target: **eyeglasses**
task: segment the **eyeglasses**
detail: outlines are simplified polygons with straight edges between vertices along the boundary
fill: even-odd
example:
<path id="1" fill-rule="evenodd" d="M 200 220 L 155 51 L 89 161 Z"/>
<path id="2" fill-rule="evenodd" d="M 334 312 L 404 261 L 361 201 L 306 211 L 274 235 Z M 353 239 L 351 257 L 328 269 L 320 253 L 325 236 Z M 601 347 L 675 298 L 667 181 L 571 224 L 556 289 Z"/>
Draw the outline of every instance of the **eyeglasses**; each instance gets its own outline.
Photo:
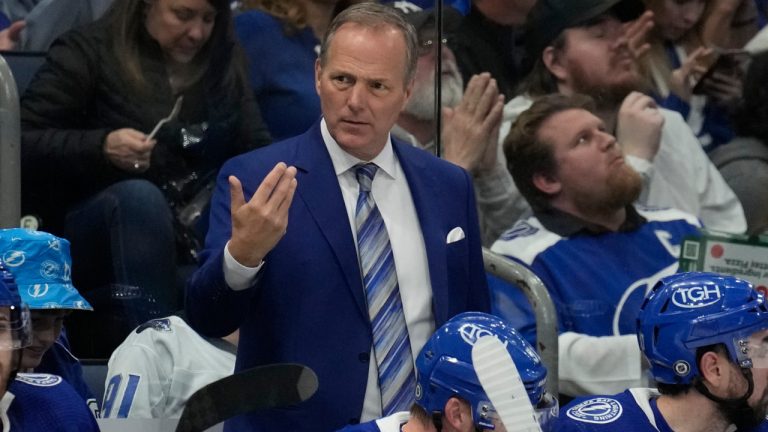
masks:
<path id="1" fill-rule="evenodd" d="M 418 56 L 424 56 L 434 52 L 435 47 L 436 43 L 436 38 L 429 38 L 421 40 L 418 46 Z M 440 41 L 442 45 L 446 46 L 450 39 L 449 37 L 443 37 Z"/>

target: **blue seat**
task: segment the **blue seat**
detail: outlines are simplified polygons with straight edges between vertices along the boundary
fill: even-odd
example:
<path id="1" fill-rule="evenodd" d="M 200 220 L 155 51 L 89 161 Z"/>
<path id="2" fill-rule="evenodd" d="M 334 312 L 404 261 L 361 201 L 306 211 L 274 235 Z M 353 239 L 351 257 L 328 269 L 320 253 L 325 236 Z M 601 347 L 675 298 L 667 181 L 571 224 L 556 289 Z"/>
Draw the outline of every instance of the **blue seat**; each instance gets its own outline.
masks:
<path id="1" fill-rule="evenodd" d="M 23 94 L 29 84 L 39 68 L 45 62 L 46 52 L 9 51 L 2 51 L 0 53 L 8 64 L 14 77 L 16 83 L 19 96 Z"/>

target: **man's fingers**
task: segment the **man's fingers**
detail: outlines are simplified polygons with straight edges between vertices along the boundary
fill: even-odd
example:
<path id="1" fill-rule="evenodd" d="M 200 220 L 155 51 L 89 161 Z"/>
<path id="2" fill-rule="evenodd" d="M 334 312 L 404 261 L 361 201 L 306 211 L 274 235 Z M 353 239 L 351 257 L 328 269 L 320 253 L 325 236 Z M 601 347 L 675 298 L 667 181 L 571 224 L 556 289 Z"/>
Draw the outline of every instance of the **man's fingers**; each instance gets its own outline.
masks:
<path id="1" fill-rule="evenodd" d="M 478 103 L 478 101 L 482 96 L 485 91 L 490 79 L 490 74 L 484 71 L 483 73 L 475 75 L 470 79 L 462 99 L 462 104 L 468 111 L 474 111 Z"/>
<path id="2" fill-rule="evenodd" d="M 8 36 L 12 41 L 19 42 L 22 30 L 26 27 L 26 21 L 20 20 L 21 21 L 16 21 L 11 24 L 8 28 Z"/>
<path id="3" fill-rule="evenodd" d="M 278 162 L 262 181 L 250 201 L 255 203 L 258 205 L 264 205 L 272 194 L 280 179 L 287 169 L 287 165 L 283 162 Z"/>
<path id="4" fill-rule="evenodd" d="M 279 205 L 277 211 L 281 214 L 287 213 L 288 209 L 289 209 L 296 191 L 298 182 L 296 178 L 292 178 L 288 185 L 285 195 Z"/>
<path id="5" fill-rule="evenodd" d="M 238 210 L 245 204 L 245 200 L 241 182 L 234 175 L 230 175 L 228 178 L 230 188 L 231 208 L 231 213 L 234 214 Z"/>
<path id="6" fill-rule="evenodd" d="M 498 98 L 499 93 L 497 84 L 495 79 L 490 79 L 487 83 L 478 104 L 475 115 L 480 119 L 485 118 L 493 108 Z"/>

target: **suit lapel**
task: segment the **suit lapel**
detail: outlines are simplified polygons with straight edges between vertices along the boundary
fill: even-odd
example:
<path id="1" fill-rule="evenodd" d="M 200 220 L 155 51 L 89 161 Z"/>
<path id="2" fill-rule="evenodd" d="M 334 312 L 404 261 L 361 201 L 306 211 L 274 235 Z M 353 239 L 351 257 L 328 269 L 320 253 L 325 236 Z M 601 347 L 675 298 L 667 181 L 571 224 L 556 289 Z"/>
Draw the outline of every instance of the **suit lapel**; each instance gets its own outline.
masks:
<path id="1" fill-rule="evenodd" d="M 445 233 L 441 223 L 445 218 L 436 202 L 436 197 L 445 192 L 434 172 L 424 164 L 425 159 L 421 157 L 409 157 L 409 152 L 425 150 L 408 147 L 393 140 L 394 149 L 407 179 L 418 217 L 421 230 L 423 235 L 428 262 L 433 302 L 433 312 L 436 324 L 447 321 L 447 304 L 448 286 L 446 262 Z"/>
<path id="2" fill-rule="evenodd" d="M 296 167 L 299 171 L 297 194 L 304 203 L 329 244 L 344 275 L 347 287 L 351 292 L 361 312 L 367 320 L 368 316 L 356 250 L 341 191 L 330 156 L 322 139 L 319 121 L 306 134 L 306 140 L 301 140 L 297 147 Z"/>

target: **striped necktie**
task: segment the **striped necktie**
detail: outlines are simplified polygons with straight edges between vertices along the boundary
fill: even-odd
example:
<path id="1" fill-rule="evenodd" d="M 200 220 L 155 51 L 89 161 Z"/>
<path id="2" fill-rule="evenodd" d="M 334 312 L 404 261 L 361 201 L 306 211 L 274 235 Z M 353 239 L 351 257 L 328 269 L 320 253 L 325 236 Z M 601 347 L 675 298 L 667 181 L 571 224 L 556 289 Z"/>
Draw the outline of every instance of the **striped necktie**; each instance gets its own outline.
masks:
<path id="1" fill-rule="evenodd" d="M 415 385 L 415 378 L 413 370 L 413 358 L 399 291 L 394 259 L 386 227 L 371 193 L 371 185 L 378 168 L 374 163 L 356 166 L 356 175 L 359 185 L 359 194 L 356 207 L 355 220 L 357 228 L 357 241 L 363 280 L 366 292 L 369 315 L 373 331 L 374 353 L 378 368 L 378 374 L 382 400 L 382 411 L 384 416 L 400 411 L 408 410 L 414 399 Z"/>

